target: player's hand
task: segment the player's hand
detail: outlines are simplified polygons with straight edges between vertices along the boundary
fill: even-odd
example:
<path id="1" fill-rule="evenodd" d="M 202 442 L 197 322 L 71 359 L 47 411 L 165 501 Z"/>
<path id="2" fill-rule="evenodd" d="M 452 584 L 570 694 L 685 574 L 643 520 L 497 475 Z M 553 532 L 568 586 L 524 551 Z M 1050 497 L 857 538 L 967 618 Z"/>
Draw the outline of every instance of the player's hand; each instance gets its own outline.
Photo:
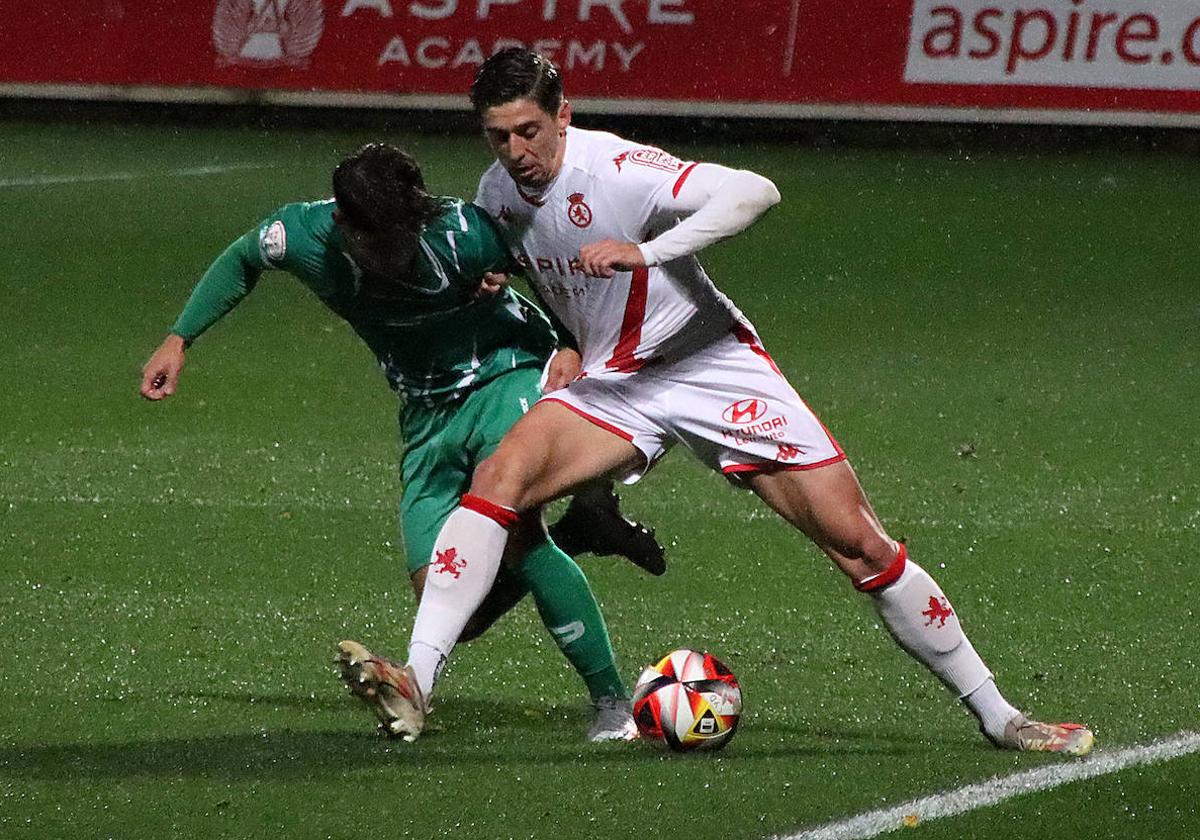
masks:
<path id="1" fill-rule="evenodd" d="M 179 376 L 185 361 L 185 345 L 183 337 L 171 334 L 166 338 L 143 368 L 140 390 L 141 395 L 148 400 L 157 401 L 172 395 L 175 391 Z"/>
<path id="2" fill-rule="evenodd" d="M 565 387 L 579 375 L 582 367 L 582 359 L 578 352 L 569 348 L 562 348 L 557 351 L 548 364 L 546 380 L 543 393 L 550 393 Z"/>
<path id="3" fill-rule="evenodd" d="M 477 299 L 483 299 L 496 296 L 509 286 L 511 279 L 509 274 L 502 272 L 485 272 L 479 286 L 473 295 Z"/>
<path id="4" fill-rule="evenodd" d="M 618 271 L 628 271 L 638 267 L 645 267 L 646 263 L 639 248 L 636 243 L 613 240 L 604 240 L 583 246 L 580 252 L 580 259 L 583 269 L 589 276 L 605 278 L 611 278 Z"/>

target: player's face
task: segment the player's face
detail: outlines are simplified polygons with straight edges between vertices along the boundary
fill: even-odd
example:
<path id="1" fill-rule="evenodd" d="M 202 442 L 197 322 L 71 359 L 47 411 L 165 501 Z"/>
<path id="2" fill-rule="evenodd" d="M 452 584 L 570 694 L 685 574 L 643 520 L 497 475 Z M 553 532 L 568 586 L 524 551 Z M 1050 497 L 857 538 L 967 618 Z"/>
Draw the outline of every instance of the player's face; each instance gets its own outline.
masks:
<path id="1" fill-rule="evenodd" d="M 570 105 L 565 99 L 556 114 L 549 114 L 531 99 L 524 98 L 487 109 L 481 118 L 485 135 L 496 157 L 517 184 L 522 187 L 535 190 L 540 189 L 554 179 L 560 170 L 565 150 L 565 136 L 571 113 Z"/>

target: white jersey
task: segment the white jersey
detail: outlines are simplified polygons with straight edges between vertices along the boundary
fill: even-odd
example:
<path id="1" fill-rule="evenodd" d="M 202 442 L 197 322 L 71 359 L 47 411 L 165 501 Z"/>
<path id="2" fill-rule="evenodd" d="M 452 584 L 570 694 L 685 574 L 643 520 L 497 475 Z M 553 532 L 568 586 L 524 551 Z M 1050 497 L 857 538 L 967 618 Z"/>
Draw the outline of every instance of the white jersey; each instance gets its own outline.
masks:
<path id="1" fill-rule="evenodd" d="M 579 254 L 583 245 L 608 239 L 644 243 L 677 224 L 684 214 L 676 198 L 696 163 L 682 161 L 657 148 L 632 143 L 613 134 L 568 127 L 563 164 L 555 180 L 536 197 L 522 191 L 497 161 L 481 177 L 476 202 L 495 218 L 546 305 L 577 340 L 583 357 L 583 371 L 589 376 L 636 371 L 652 360 L 676 360 L 729 334 L 734 324 L 745 321 L 737 309 L 714 285 L 694 256 L 684 256 L 661 265 L 618 273 L 612 278 L 589 278 L 580 267 Z"/>

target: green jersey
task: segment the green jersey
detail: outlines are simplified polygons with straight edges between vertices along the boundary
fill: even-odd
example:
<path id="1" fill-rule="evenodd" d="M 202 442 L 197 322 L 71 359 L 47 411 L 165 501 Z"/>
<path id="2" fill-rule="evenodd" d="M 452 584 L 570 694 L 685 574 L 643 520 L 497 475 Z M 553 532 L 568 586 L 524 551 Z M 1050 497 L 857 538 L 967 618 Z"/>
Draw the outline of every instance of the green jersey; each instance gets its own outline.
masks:
<path id="1" fill-rule="evenodd" d="M 438 403 L 462 397 L 468 390 L 513 369 L 542 365 L 556 342 L 547 317 L 529 301 L 509 289 L 496 296 L 474 299 L 484 271 L 511 271 L 511 257 L 494 223 L 480 207 L 447 197 L 443 214 L 425 227 L 410 276 L 392 282 L 364 275 L 347 253 L 341 233 L 333 221 L 334 200 L 287 204 L 230 245 L 206 271 L 171 331 L 190 343 L 251 292 L 264 270 L 281 269 L 300 279 L 333 312 L 345 319 L 374 352 L 392 388 L 410 400 Z"/>

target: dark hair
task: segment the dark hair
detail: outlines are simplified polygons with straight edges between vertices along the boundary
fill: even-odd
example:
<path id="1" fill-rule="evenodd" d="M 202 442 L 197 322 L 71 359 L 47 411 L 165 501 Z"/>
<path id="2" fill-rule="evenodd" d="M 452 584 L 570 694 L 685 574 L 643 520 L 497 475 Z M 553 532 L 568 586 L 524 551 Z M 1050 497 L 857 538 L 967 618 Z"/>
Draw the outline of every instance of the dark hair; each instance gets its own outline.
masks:
<path id="1" fill-rule="evenodd" d="M 424 226 L 443 212 L 441 199 L 428 195 L 419 165 L 411 155 L 393 145 L 370 142 L 339 163 L 333 173 L 333 190 L 338 209 L 353 227 L 372 234 L 403 233 L 419 235 Z"/>
<path id="2" fill-rule="evenodd" d="M 555 117 L 563 100 L 563 87 L 559 71 L 549 59 L 521 47 L 509 47 L 495 53 L 481 65 L 471 86 L 470 100 L 477 115 L 482 115 L 487 109 L 523 98 L 533 100 L 543 111 Z"/>

